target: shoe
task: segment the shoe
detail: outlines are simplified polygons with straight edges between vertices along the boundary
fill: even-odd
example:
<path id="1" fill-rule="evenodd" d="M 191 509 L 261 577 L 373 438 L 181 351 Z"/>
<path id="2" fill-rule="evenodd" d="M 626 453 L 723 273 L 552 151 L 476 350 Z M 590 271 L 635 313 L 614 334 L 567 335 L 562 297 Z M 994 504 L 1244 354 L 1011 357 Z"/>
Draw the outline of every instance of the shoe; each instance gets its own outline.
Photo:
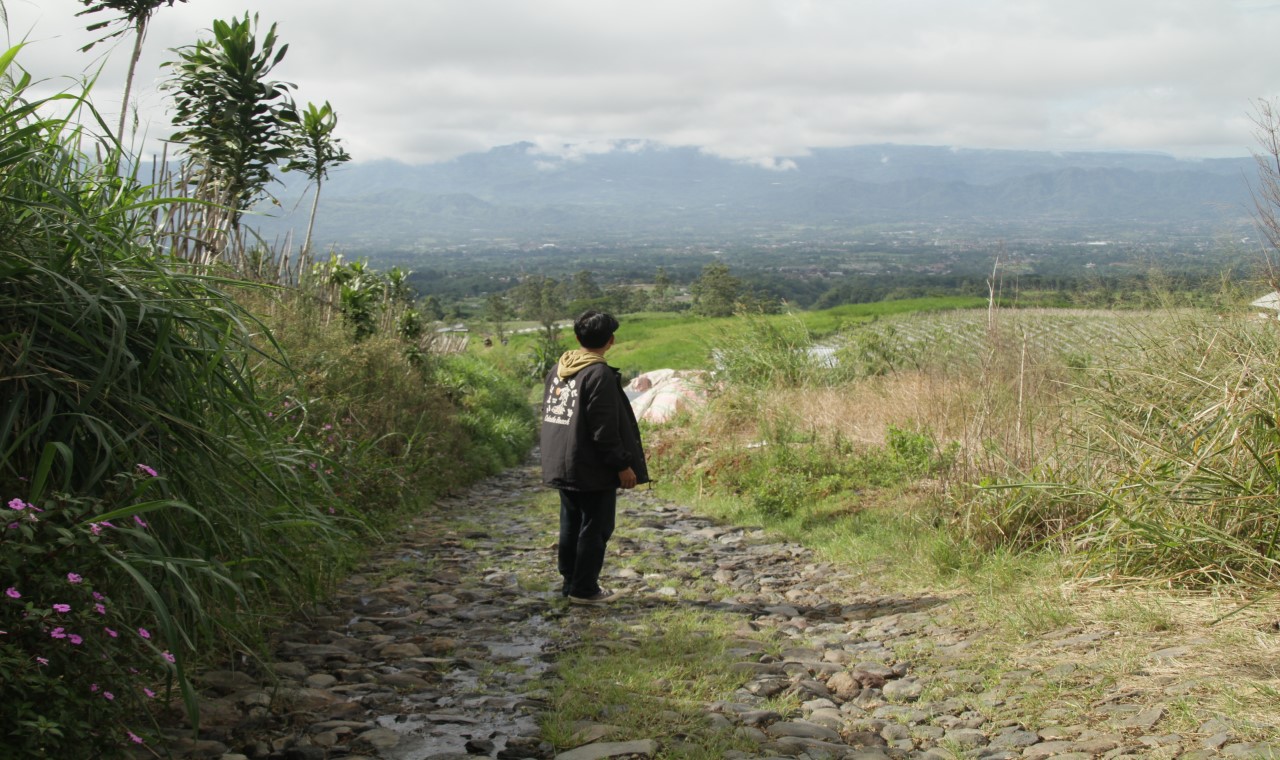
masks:
<path id="1" fill-rule="evenodd" d="M 582 597 L 571 595 L 567 597 L 569 602 L 575 604 L 588 605 L 603 604 L 612 601 L 622 595 L 602 588 L 596 593 L 587 597 Z"/>

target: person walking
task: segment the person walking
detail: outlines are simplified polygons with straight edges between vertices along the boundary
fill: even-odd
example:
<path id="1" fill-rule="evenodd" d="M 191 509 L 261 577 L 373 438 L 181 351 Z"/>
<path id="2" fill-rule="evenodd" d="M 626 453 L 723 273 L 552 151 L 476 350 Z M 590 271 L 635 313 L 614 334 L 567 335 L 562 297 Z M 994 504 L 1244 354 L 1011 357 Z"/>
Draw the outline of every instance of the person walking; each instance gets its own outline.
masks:
<path id="1" fill-rule="evenodd" d="M 563 580 L 561 592 L 573 604 L 602 604 L 620 596 L 598 585 L 607 545 L 615 526 L 617 488 L 630 489 L 649 480 L 638 424 L 622 386 L 620 371 L 606 363 L 604 355 L 613 346 L 619 321 L 610 314 L 588 309 L 574 321 L 574 333 L 581 348 L 566 351 L 546 378 L 540 441 L 543 483 L 560 491 L 560 509 L 557 566 Z"/>

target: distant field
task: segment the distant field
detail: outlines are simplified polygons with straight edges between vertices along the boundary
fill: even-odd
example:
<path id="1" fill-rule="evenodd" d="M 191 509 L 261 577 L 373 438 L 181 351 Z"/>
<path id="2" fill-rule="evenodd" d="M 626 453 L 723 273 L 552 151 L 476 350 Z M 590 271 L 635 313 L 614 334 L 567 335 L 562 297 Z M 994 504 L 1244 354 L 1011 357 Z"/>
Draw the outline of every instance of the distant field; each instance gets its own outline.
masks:
<path id="1" fill-rule="evenodd" d="M 931 361 L 964 361 L 991 347 L 985 298 L 949 297 L 905 300 L 840 306 L 835 309 L 770 316 L 771 320 L 799 320 L 818 342 L 837 347 L 856 341 L 878 343 L 882 348 L 910 361 L 912 356 Z M 1070 363 L 1088 364 L 1120 356 L 1153 335 L 1162 334 L 1181 318 L 1196 318 L 1189 312 L 1112 311 L 1069 309 L 1001 309 L 993 317 L 1008 350 L 1025 348 L 1040 355 L 1057 355 Z M 708 368 L 711 349 L 739 322 L 738 318 L 705 319 L 686 314 L 641 313 L 623 316 L 616 347 L 609 354 L 610 362 L 630 374 L 662 368 L 685 369 Z M 512 336 L 511 346 L 502 351 L 513 358 L 528 351 L 534 336 L 527 334 Z M 561 333 L 566 344 L 572 343 L 571 331 Z"/>
<path id="2" fill-rule="evenodd" d="M 685 314 L 677 315 L 666 313 L 641 313 L 626 316 L 617 337 L 617 347 L 609 354 L 610 362 L 626 370 L 642 372 L 660 368 L 687 369 L 706 368 L 710 366 L 709 356 L 719 337 L 737 323 L 737 318 L 708 319 Z M 835 335 L 853 326 L 895 315 L 929 313 L 986 307 L 985 299 L 969 297 L 942 297 L 903 300 L 841 306 L 835 309 L 770 316 L 772 320 L 799 320 L 819 340 Z"/>
<path id="3" fill-rule="evenodd" d="M 1207 314 L 1190 311 L 1123 311 L 1064 309 L 1008 309 L 995 312 L 994 324 L 1006 350 L 1022 351 L 1023 345 L 1030 353 L 1042 356 L 1057 356 L 1069 363 L 1083 365 L 1121 358 L 1167 333 L 1181 320 L 1207 318 Z M 934 362 L 972 358 L 991 347 L 989 317 L 984 308 L 940 313 L 909 313 L 873 322 L 842 333 L 840 342 L 860 339 L 865 343 L 872 335 L 901 356 L 914 356 Z"/>

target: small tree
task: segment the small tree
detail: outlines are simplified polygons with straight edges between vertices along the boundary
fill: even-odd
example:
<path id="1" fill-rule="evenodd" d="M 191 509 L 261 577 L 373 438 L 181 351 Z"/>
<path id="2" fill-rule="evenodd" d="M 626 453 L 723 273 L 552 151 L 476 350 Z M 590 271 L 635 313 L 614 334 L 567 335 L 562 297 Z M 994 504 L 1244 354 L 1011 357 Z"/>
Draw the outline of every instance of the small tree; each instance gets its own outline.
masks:
<path id="1" fill-rule="evenodd" d="M 492 324 L 495 335 L 499 342 L 503 341 L 505 337 L 505 328 L 512 315 L 512 309 L 504 293 L 494 292 L 487 297 L 485 307 L 485 317 Z"/>
<path id="2" fill-rule="evenodd" d="M 522 281 L 515 290 L 514 294 L 519 310 L 524 317 L 539 322 L 543 329 L 546 340 L 549 344 L 557 341 L 557 321 L 565 317 L 567 309 L 561 284 L 551 278 L 544 276 L 531 276 Z"/>
<path id="3" fill-rule="evenodd" d="M 445 317 L 445 312 L 442 304 L 437 296 L 433 294 L 425 297 L 420 306 L 420 311 L 425 318 L 434 321 L 442 321 Z"/>
<path id="4" fill-rule="evenodd" d="M 656 309 L 666 308 L 668 295 L 673 283 L 672 279 L 664 267 L 658 267 L 654 280 L 653 287 L 653 304 Z"/>
<path id="5" fill-rule="evenodd" d="M 723 263 L 717 262 L 705 266 L 699 279 L 693 283 L 692 290 L 694 299 L 693 312 L 701 316 L 720 317 L 732 315 L 742 289 L 741 281 L 731 275 L 729 267 Z"/>
<path id="6" fill-rule="evenodd" d="M 111 10 L 121 13 L 122 17 L 90 23 L 86 28 L 91 32 L 103 29 L 113 24 L 121 24 L 119 28 L 84 46 L 81 51 L 86 52 L 97 44 L 124 34 L 132 28 L 134 32 L 134 45 L 127 72 L 117 135 L 117 141 L 122 143 L 136 67 L 141 55 L 147 27 L 151 17 L 162 5 L 173 6 L 175 0 L 80 0 L 87 8 L 75 15 L 80 16 Z"/>
<path id="7" fill-rule="evenodd" d="M 294 85 L 267 79 L 271 71 L 286 55 L 288 44 L 277 48 L 276 24 L 272 24 L 259 47 L 256 14 L 251 21 L 248 15 L 241 19 L 213 22 L 213 39 L 176 49 L 178 60 L 165 63 L 174 73 L 163 87 L 174 92 L 174 140 L 185 145 L 191 180 L 196 186 L 196 197 L 225 207 L 231 230 L 238 230 L 241 216 L 258 198 L 273 179 L 272 167 L 294 155 L 291 125 L 299 121 L 289 91 Z M 213 247 L 219 253 L 224 224 L 205 224 L 206 231 L 214 236 Z"/>
<path id="8" fill-rule="evenodd" d="M 340 140 L 334 136 L 338 116 L 327 101 L 319 107 L 310 102 L 293 126 L 292 138 L 295 154 L 284 166 L 285 171 L 301 171 L 315 183 L 315 191 L 306 233 L 300 255 L 305 259 L 310 253 L 312 236 L 323 181 L 333 167 L 350 160 L 351 156 L 340 146 Z"/>

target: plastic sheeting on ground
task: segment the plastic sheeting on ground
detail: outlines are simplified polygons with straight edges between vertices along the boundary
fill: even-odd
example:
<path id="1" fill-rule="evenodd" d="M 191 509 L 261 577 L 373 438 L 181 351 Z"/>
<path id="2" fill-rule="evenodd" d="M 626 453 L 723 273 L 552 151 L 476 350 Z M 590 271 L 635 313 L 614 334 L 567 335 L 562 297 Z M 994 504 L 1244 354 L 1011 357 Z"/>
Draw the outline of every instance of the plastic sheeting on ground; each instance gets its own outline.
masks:
<path id="1" fill-rule="evenodd" d="M 706 402 L 707 392 L 711 379 L 708 372 L 697 370 L 683 370 L 661 369 L 642 374 L 634 378 L 625 389 L 637 419 L 654 423 L 664 423 L 683 410 L 698 408 Z"/>

